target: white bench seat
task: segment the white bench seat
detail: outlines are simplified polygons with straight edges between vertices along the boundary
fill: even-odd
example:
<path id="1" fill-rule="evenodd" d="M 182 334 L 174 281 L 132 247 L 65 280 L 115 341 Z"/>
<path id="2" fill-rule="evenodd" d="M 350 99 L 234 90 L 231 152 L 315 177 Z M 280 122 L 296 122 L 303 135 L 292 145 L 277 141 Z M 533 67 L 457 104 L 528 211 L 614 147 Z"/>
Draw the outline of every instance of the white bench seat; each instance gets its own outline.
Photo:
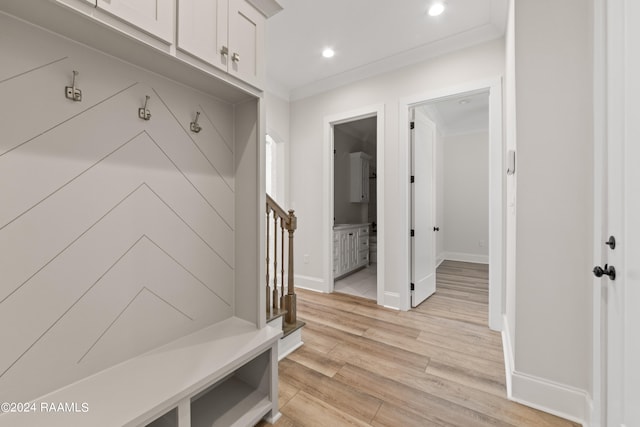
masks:
<path id="1" fill-rule="evenodd" d="M 35 400 L 36 411 L 28 413 L 5 413 L 0 416 L 0 426 L 25 427 L 43 426 L 52 427 L 93 426 L 144 426 L 176 407 L 180 408 L 175 426 L 198 425 L 204 419 L 210 425 L 250 425 L 271 412 L 270 418 L 278 417 L 277 392 L 273 386 L 273 374 L 277 375 L 277 342 L 283 332 L 269 326 L 259 329 L 252 323 L 233 317 L 198 331 L 152 351 L 128 360 Z M 78 412 L 48 412 L 40 410 L 43 402 L 49 403 L 76 404 Z M 247 375 L 244 371 L 239 377 L 232 374 L 262 354 L 261 367 L 248 367 L 248 373 L 256 377 L 255 384 L 245 381 Z M 208 394 L 202 392 L 216 385 Z M 236 409 L 229 411 L 227 405 L 233 405 Z M 82 403 L 88 410 L 84 413 Z"/>

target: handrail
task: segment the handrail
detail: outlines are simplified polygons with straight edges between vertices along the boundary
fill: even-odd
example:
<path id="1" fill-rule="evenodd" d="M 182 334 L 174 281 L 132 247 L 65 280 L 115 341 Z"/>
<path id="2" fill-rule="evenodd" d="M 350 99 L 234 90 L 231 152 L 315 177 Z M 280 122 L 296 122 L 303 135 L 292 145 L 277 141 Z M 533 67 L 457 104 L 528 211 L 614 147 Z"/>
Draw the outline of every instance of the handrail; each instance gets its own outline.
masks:
<path id="1" fill-rule="evenodd" d="M 267 213 L 271 210 L 275 212 L 280 218 L 284 218 L 288 221 L 288 215 L 282 207 L 280 207 L 278 203 L 274 200 L 267 194 L 266 199 Z"/>
<path id="2" fill-rule="evenodd" d="M 266 294 L 267 313 L 277 310 L 286 310 L 285 324 L 297 324 L 296 305 L 296 298 L 294 286 L 294 233 L 297 227 L 297 219 L 292 209 L 287 212 L 274 201 L 270 196 L 266 194 Z M 286 229 L 288 232 L 287 287 L 285 295 L 284 277 L 285 255 L 285 240 L 284 233 Z M 280 280 L 281 292 L 278 291 L 278 223 L 281 231 L 281 245 L 280 249 L 281 261 Z M 271 271 L 270 256 L 270 243 L 273 244 L 273 268 Z M 273 238 L 270 240 L 270 220 L 273 220 Z M 273 289 L 270 284 L 270 277 L 273 281 Z M 272 271 L 272 278 L 269 272 Z"/>

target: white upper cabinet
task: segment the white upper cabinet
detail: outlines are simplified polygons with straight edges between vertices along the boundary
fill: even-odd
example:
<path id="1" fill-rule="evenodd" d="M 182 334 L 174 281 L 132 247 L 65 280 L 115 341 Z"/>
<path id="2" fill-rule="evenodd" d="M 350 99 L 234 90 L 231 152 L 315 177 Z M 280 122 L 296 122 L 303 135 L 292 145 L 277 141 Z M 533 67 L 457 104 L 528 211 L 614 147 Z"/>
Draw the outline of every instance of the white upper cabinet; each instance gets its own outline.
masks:
<path id="1" fill-rule="evenodd" d="M 178 34 L 177 45 L 179 49 L 223 70 L 227 71 L 227 55 L 224 49 L 228 49 L 228 0 L 178 0 Z"/>
<path id="2" fill-rule="evenodd" d="M 263 52 L 265 17 L 244 0 L 178 0 L 178 49 L 220 69 L 258 88 L 263 87 L 264 77 L 264 68 Z"/>
<path id="3" fill-rule="evenodd" d="M 134 26 L 168 43 L 173 43 L 174 23 L 174 0 L 97 0 L 97 7 Z"/>
<path id="4" fill-rule="evenodd" d="M 263 87 L 264 71 L 263 48 L 265 29 L 265 18 L 244 0 L 230 0 L 229 27 L 229 59 L 228 72 L 245 81 L 258 87 Z"/>

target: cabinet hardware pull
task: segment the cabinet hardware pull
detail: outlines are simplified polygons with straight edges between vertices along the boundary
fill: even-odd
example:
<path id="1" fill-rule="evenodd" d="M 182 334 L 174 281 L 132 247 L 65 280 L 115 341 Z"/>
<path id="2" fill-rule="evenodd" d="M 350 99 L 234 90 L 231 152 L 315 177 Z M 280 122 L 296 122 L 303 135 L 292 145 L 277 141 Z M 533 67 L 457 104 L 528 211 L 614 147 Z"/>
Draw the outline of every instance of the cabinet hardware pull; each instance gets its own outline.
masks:
<path id="1" fill-rule="evenodd" d="M 241 61 L 240 60 L 240 56 L 239 53 L 233 53 L 232 57 L 232 61 L 237 62 Z"/>
<path id="2" fill-rule="evenodd" d="M 229 52 L 228 47 L 226 46 L 222 46 L 222 48 L 220 50 L 220 54 L 224 56 L 227 56 Z"/>

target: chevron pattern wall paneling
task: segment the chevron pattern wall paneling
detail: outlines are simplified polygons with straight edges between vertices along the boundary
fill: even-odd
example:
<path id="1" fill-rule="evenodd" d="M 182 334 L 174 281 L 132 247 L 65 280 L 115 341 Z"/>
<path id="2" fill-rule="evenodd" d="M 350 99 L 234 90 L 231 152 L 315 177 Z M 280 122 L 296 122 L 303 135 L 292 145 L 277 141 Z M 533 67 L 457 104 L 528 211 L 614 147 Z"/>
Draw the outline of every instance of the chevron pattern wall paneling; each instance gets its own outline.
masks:
<path id="1" fill-rule="evenodd" d="M 0 14 L 0 231 L 0 343 L 0 401 L 27 401 L 201 328 L 234 315 L 234 183 L 233 106 Z M 75 84 L 83 91 L 81 103 L 64 98 L 65 86 L 71 85 L 73 69 L 79 71 Z M 136 113 L 149 95 L 150 121 L 141 120 Z M 188 129 L 198 110 L 201 133 L 193 133 Z"/>

